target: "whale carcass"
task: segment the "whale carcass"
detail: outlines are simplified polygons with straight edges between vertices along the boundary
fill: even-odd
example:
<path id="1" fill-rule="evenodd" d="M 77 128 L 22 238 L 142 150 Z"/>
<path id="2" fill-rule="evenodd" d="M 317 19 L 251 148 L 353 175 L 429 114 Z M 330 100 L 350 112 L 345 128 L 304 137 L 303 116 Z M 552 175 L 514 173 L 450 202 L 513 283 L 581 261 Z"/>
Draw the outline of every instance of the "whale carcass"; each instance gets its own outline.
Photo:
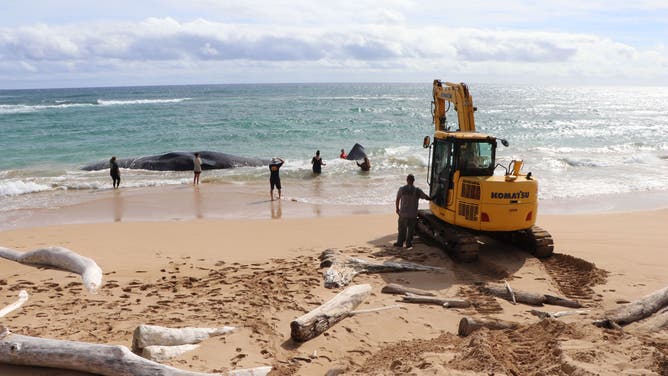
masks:
<path id="1" fill-rule="evenodd" d="M 163 154 L 139 157 L 116 159 L 120 168 L 151 170 L 158 171 L 187 171 L 193 169 L 193 160 L 195 152 L 170 152 Z M 263 166 L 269 164 L 269 159 L 243 157 L 224 153 L 209 151 L 199 151 L 203 169 L 223 169 L 246 166 Z M 101 161 L 86 165 L 81 169 L 89 171 L 101 170 L 109 168 L 109 161 Z"/>

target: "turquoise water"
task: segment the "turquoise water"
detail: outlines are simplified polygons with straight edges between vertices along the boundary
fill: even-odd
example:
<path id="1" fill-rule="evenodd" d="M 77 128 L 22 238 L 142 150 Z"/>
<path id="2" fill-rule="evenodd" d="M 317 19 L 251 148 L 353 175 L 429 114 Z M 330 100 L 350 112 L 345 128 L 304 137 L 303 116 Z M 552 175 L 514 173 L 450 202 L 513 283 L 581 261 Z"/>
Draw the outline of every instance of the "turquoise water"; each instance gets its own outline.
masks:
<path id="1" fill-rule="evenodd" d="M 178 151 L 210 150 L 252 157 L 283 157 L 287 162 L 281 172 L 285 186 L 308 188 L 292 190 L 293 196 L 305 202 L 351 205 L 388 205 L 407 172 L 418 174 L 418 185 L 424 185 L 428 155 L 421 145 L 423 136 L 433 134 L 430 109 L 431 82 L 416 84 L 298 84 L 177 86 L 0 91 L 0 211 L 66 204 L 71 192 L 94 192 L 111 186 L 107 171 L 87 172 L 79 170 L 85 164 L 108 159 L 113 155 L 124 158 Z M 511 147 L 498 149 L 499 162 L 507 165 L 513 158 L 525 160 L 524 172 L 530 171 L 539 179 L 541 199 L 590 198 L 598 195 L 668 190 L 668 88 L 618 87 L 542 87 L 469 84 L 477 108 L 477 130 L 508 139 Z M 246 184 L 265 188 L 268 174 L 267 168 L 245 168 L 204 172 L 203 181 L 208 184 Z M 122 187 L 144 187 L 190 183 L 190 174 L 124 170 Z M 364 145 L 372 161 L 372 173 L 362 176 L 353 162 L 336 159 L 341 148 L 350 149 L 356 142 Z M 337 195 L 322 195 L 307 187 L 313 185 L 309 160 L 318 148 L 327 164 L 318 183 L 334 189 Z M 448 118 L 457 119 L 451 111 Z"/>

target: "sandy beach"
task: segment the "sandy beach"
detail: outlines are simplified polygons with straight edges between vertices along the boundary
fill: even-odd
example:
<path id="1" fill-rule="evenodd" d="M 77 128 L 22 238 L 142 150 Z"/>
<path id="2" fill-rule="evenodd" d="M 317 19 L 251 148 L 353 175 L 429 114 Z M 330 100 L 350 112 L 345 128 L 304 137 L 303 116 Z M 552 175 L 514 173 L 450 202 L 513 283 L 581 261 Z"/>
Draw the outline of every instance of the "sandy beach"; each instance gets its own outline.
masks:
<path id="1" fill-rule="evenodd" d="M 31 296 L 26 305 L 3 318 L 0 322 L 15 333 L 40 337 L 130 346 L 134 329 L 142 323 L 174 327 L 238 327 L 234 333 L 205 340 L 198 349 L 165 362 L 175 367 L 199 372 L 217 372 L 268 365 L 274 367 L 271 375 L 324 375 L 328 370 L 339 369 L 345 374 L 484 375 L 668 375 L 668 331 L 649 332 L 639 323 L 628 325 L 623 330 L 601 329 L 590 324 L 606 311 L 667 286 L 668 259 L 666 255 L 668 210 L 566 215 L 540 215 L 538 224 L 552 233 L 556 244 L 554 256 L 543 261 L 510 246 L 485 238 L 478 263 L 458 264 L 441 250 L 418 241 L 411 251 L 390 246 L 396 237 L 396 217 L 385 208 L 359 208 L 352 212 L 333 207 L 315 208 L 286 200 L 274 204 L 259 197 L 236 198 L 244 203 L 260 202 L 238 218 L 215 218 L 210 214 L 224 208 L 205 200 L 199 216 L 191 212 L 196 200 L 172 216 L 146 208 L 162 201 L 146 202 L 142 210 L 127 204 L 132 195 L 127 195 L 125 210 L 115 199 L 105 199 L 82 208 L 68 208 L 48 218 L 80 218 L 72 224 L 48 225 L 46 220 L 33 219 L 33 226 L 0 231 L 0 246 L 26 251 L 52 245 L 65 247 L 95 260 L 103 271 L 103 286 L 95 296 L 84 291 L 79 275 L 63 271 L 32 267 L 0 259 L 0 307 L 15 300 L 19 290 L 26 289 Z M 370 283 L 373 293 L 358 307 L 362 309 L 399 305 L 393 309 L 355 315 L 345 319 L 310 341 L 298 344 L 290 339 L 290 322 L 327 301 L 343 289 L 325 289 L 318 257 L 325 249 L 336 249 L 347 255 L 375 261 L 407 261 L 442 268 L 442 272 L 412 272 L 356 275 L 352 284 Z M 532 307 L 481 294 L 474 282 L 502 283 L 506 280 L 516 289 L 564 296 L 581 302 L 589 313 L 542 320 L 528 312 L 532 309 L 554 312 L 569 309 L 555 306 Z M 471 300 L 473 307 L 453 309 L 434 305 L 399 303 L 399 297 L 380 292 L 388 282 L 428 290 L 440 296 Z M 519 323 L 517 329 L 496 331 L 482 329 L 465 338 L 457 335 L 457 325 L 463 316 L 496 318 Z M 79 375 L 83 373 L 2 365 L 1 375 Z"/>

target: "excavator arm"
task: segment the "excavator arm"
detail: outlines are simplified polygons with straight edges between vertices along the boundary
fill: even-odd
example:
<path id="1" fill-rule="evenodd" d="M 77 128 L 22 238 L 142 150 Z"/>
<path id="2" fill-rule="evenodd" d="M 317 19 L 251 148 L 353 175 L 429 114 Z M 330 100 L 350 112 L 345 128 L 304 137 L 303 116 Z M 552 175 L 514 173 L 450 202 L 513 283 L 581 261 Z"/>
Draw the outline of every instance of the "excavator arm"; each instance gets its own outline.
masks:
<path id="1" fill-rule="evenodd" d="M 466 84 L 462 83 L 457 84 L 449 82 L 445 82 L 445 86 L 440 80 L 434 80 L 433 85 L 433 102 L 434 106 L 433 119 L 436 131 L 446 131 L 446 119 L 445 115 L 446 109 L 446 101 L 454 104 L 458 116 L 459 130 L 463 132 L 476 132 L 474 117 L 474 113 L 477 109 L 473 105 L 473 101 Z"/>

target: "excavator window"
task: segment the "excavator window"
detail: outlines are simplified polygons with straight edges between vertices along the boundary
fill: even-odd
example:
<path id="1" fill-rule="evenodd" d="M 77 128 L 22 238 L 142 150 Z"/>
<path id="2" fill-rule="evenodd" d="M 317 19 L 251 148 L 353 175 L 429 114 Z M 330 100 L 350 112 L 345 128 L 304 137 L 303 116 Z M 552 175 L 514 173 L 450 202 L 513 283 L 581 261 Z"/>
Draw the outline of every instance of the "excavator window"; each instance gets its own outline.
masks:
<path id="1" fill-rule="evenodd" d="M 485 141 L 476 141 L 459 141 L 455 148 L 457 157 L 455 163 L 455 168 L 460 171 L 460 176 L 489 176 L 493 175 L 494 169 L 495 144 Z"/>
<path id="2" fill-rule="evenodd" d="M 436 204 L 442 207 L 446 205 L 448 189 L 452 187 L 453 157 L 454 143 L 450 141 L 435 140 L 434 145 L 432 170 L 431 173 L 431 178 L 430 195 Z"/>

